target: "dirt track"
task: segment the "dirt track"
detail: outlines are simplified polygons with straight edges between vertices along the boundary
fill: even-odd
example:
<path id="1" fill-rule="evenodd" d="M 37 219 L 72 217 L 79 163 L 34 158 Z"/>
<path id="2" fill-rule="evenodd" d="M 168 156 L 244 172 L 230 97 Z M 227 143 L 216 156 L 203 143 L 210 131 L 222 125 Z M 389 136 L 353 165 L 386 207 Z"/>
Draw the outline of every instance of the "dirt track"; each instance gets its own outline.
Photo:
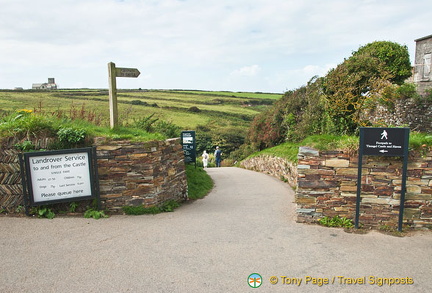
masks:
<path id="1" fill-rule="evenodd" d="M 48 219 L 0 217 L 0 253 L 1 261 L 0 292 L 361 292 L 432 292 L 432 233 L 418 233 L 413 236 L 400 238 L 373 232 L 363 235 L 346 233 L 342 230 L 294 223 L 294 192 L 284 183 L 266 175 L 236 168 L 212 168 L 207 170 L 215 182 L 215 188 L 206 198 L 183 205 L 173 213 L 139 216 L 113 216 L 107 219 L 62 218 Z M 371 285 L 370 280 L 379 281 L 375 278 L 413 278 L 414 285 Z M 256 289 L 249 287 L 247 279 L 252 272 L 262 275 L 262 286 Z M 354 278 L 360 278 L 357 282 L 365 280 L 366 284 L 346 284 L 354 282 Z M 272 281 L 279 281 L 274 286 L 269 282 L 273 275 Z M 330 284 L 319 285 L 320 281 L 326 282 L 325 277 Z M 392 279 L 399 282 L 403 279 Z"/>

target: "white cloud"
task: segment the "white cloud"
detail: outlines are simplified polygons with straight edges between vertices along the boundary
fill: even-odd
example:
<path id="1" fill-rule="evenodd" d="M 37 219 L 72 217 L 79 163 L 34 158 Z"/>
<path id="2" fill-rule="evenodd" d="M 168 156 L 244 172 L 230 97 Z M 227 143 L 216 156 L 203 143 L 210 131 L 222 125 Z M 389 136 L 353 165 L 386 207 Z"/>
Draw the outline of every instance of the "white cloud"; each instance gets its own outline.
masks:
<path id="1" fill-rule="evenodd" d="M 253 65 L 249 66 L 245 66 L 231 72 L 230 75 L 233 76 L 254 76 L 258 74 L 261 69 L 260 66 L 256 65 Z"/>
<path id="2" fill-rule="evenodd" d="M 360 46 L 376 40 L 388 40 L 408 45 L 412 61 L 414 52 L 414 39 L 430 34 L 429 22 L 432 3 L 428 0 L 411 1 L 401 0 L 386 1 L 358 0 L 299 1 L 289 0 L 126 0 L 38 0 L 0 0 L 0 88 L 31 87 L 31 83 L 54 76 L 62 87 L 71 87 L 78 84 L 88 87 L 107 87 L 107 63 L 111 61 L 122 67 L 137 67 L 150 77 L 118 81 L 126 86 L 137 88 L 178 87 L 221 90 L 281 91 L 305 84 L 314 74 L 323 75 L 328 68 L 327 64 L 338 64 Z"/>

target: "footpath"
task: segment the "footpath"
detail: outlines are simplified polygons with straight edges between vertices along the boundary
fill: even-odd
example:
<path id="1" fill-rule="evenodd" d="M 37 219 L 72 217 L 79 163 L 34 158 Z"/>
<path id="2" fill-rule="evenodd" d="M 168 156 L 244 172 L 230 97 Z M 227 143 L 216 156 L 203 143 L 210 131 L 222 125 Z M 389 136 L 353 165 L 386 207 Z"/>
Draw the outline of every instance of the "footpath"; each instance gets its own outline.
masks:
<path id="1" fill-rule="evenodd" d="M 57 217 L 52 220 L 32 218 L 0 217 L 0 255 L 1 261 L 0 292 L 212 292 L 432 292 L 432 232 L 418 232 L 406 237 L 396 237 L 374 232 L 363 234 L 351 234 L 339 229 L 295 223 L 294 218 L 295 208 L 293 191 L 287 184 L 267 175 L 238 168 L 209 168 L 208 172 L 215 182 L 215 189 L 203 199 L 186 203 L 172 213 L 137 216 L 114 216 L 100 220 L 68 217 Z"/>

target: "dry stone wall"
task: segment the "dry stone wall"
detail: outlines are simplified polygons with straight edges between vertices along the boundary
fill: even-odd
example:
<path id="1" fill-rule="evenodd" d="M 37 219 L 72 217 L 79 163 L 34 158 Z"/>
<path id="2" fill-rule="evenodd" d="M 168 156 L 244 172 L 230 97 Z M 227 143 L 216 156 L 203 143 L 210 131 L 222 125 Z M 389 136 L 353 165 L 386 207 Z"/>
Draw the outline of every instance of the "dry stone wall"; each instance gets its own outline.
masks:
<path id="1" fill-rule="evenodd" d="M 240 164 L 243 168 L 268 174 L 282 180 L 287 182 L 293 187 L 297 185 L 297 169 L 296 165 L 289 161 L 283 158 L 266 155 L 260 155 L 262 156 L 253 157 L 243 161 Z"/>
<path id="2" fill-rule="evenodd" d="M 300 149 L 298 164 L 298 185 L 296 197 L 297 207 L 297 221 L 302 222 L 313 222 L 323 216 L 333 217 L 337 215 L 353 219 L 355 218 L 357 183 L 358 157 L 347 154 L 341 151 L 312 152 L 307 149 Z M 402 178 L 402 158 L 365 156 L 363 159 L 360 213 L 360 223 L 366 226 L 378 228 L 384 225 L 397 228 L 400 201 Z M 404 218 L 404 224 L 418 228 L 423 227 L 432 228 L 432 154 L 430 151 L 422 156 L 411 154 L 408 165 L 407 184 Z"/>
<path id="3" fill-rule="evenodd" d="M 428 133 L 432 132 L 432 102 L 425 99 L 421 100 L 405 99 L 407 100 L 399 100 L 395 102 L 394 109 L 390 110 L 386 106 L 378 105 L 372 110 L 368 110 L 363 113 L 364 119 L 369 121 L 377 125 L 392 125 L 396 127 L 409 127 L 413 131 L 418 131 Z"/>
<path id="4" fill-rule="evenodd" d="M 153 206 L 158 205 L 168 200 L 173 200 L 180 201 L 187 198 L 187 182 L 186 177 L 183 151 L 179 139 L 172 139 L 165 141 L 155 141 L 140 143 L 132 143 L 128 141 L 117 141 L 107 144 L 97 145 L 98 168 L 99 174 L 99 182 L 102 202 L 106 208 L 112 211 L 121 211 L 122 206 Z"/>
<path id="5" fill-rule="evenodd" d="M 331 217 L 338 216 L 355 219 L 357 184 L 358 158 L 355 154 L 351 154 L 341 151 L 327 151 L 323 152 L 307 147 L 300 147 L 298 157 L 298 164 L 295 166 L 288 162 L 282 162 L 284 159 L 267 156 L 262 156 L 246 160 L 241 166 L 248 169 L 270 174 L 278 178 L 291 178 L 290 183 L 295 181 L 296 193 L 296 213 L 298 222 L 312 223 L 325 216 Z M 397 228 L 399 213 L 402 178 L 402 158 L 364 156 L 362 168 L 362 183 L 360 213 L 360 223 L 366 227 L 378 228 L 385 226 Z M 410 154 L 407 176 L 407 186 L 404 210 L 404 225 L 416 228 L 432 228 L 432 151 L 421 154 Z M 286 172 L 292 172 L 289 176 Z"/>
<path id="6" fill-rule="evenodd" d="M 183 201 L 187 196 L 187 181 L 186 177 L 183 151 L 179 139 L 171 139 L 164 141 L 156 141 L 137 143 L 126 141 L 120 141 L 104 142 L 103 140 L 95 141 L 97 156 L 100 189 L 102 208 L 114 213 L 121 212 L 121 208 L 126 205 L 136 206 L 140 205 L 149 206 L 157 205 L 169 200 Z M 12 141 L 9 148 L 0 149 L 0 211 L 11 213 L 21 212 L 24 204 L 18 155 L 18 151 L 12 148 Z M 35 145 L 41 144 L 36 141 Z"/>

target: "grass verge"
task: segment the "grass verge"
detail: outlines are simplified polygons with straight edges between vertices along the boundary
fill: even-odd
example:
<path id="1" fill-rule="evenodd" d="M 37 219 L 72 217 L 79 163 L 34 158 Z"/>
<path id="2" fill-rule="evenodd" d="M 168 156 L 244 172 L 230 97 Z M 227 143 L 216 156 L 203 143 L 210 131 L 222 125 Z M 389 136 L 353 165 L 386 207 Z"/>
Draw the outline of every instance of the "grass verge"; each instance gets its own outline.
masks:
<path id="1" fill-rule="evenodd" d="M 359 145 L 359 137 L 355 136 L 345 136 L 323 135 L 313 135 L 315 136 L 310 136 L 298 143 L 286 142 L 274 147 L 263 150 L 252 154 L 247 158 L 255 157 L 261 155 L 267 155 L 285 158 L 292 162 L 297 162 L 298 150 L 300 146 L 307 146 L 312 147 L 320 151 L 333 150 L 343 150 L 353 154 L 357 153 Z M 428 151 L 432 148 L 432 135 L 415 132 L 411 132 L 410 135 L 409 147 L 410 151 L 418 152 L 422 155 L 426 155 Z"/>
<path id="2" fill-rule="evenodd" d="M 199 167 L 195 168 L 195 166 L 191 165 L 186 165 L 186 171 L 188 187 L 188 194 L 190 199 L 200 199 L 206 196 L 212 189 L 214 184 L 210 176 L 206 173 L 204 169 Z"/>
<path id="3" fill-rule="evenodd" d="M 177 201 L 173 200 L 170 200 L 166 202 L 159 206 L 148 207 L 140 206 L 125 206 L 122 208 L 126 215 L 135 215 L 152 214 L 156 214 L 164 212 L 173 212 L 175 208 L 179 207 L 180 205 Z"/>

